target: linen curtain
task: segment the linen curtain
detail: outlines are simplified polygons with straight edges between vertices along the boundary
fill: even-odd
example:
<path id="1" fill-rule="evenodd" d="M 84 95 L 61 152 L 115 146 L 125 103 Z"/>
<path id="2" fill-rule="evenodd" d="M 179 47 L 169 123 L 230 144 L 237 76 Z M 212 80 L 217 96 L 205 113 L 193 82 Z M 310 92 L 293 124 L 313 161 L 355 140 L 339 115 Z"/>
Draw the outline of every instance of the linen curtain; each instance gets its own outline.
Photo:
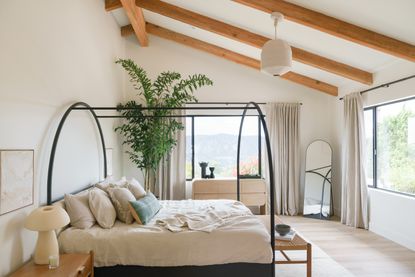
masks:
<path id="1" fill-rule="evenodd" d="M 353 93 L 344 97 L 344 118 L 343 151 L 342 186 L 342 198 L 341 221 L 344 224 L 355 227 L 368 229 L 368 204 L 367 200 L 368 190 L 366 182 L 365 167 L 364 168 L 365 158 L 365 144 L 364 121 L 364 116 L 363 101 L 360 93 Z"/>
<path id="2" fill-rule="evenodd" d="M 176 145 L 168 156 L 160 162 L 160 164 L 156 174 L 157 174 L 157 181 L 155 191 L 159 196 L 161 200 L 180 200 L 185 199 L 185 194 L 186 178 L 185 167 L 186 159 L 185 154 L 186 144 L 186 134 L 185 130 L 177 131 L 175 138 L 177 141 Z M 185 126 L 185 117 L 181 117 L 179 118 L 175 118 L 175 120 L 180 122 Z M 178 113 L 176 114 L 184 115 L 184 113 Z"/>
<path id="3" fill-rule="evenodd" d="M 270 137 L 271 148 L 273 159 L 275 191 L 275 210 L 277 214 L 292 215 L 296 215 L 299 210 L 299 177 L 300 173 L 299 144 L 299 120 L 300 104 L 296 103 L 268 103 L 266 106 L 266 122 Z M 265 170 L 266 178 L 269 180 L 268 168 L 266 165 Z"/>

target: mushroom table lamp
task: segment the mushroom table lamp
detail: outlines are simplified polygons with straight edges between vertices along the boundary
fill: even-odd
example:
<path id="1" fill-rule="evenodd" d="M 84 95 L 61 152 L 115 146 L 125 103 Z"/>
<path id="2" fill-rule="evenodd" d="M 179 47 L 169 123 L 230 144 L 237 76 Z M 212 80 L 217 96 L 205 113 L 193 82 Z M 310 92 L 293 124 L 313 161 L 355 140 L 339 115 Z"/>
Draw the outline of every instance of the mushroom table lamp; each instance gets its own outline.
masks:
<path id="1" fill-rule="evenodd" d="M 55 230 L 62 227 L 66 225 L 70 222 L 69 216 L 64 209 L 58 206 L 44 206 L 36 209 L 30 213 L 26 220 L 25 224 L 25 228 L 30 229 L 28 230 L 38 231 L 38 238 L 37 242 L 34 256 L 34 260 L 35 264 L 49 264 L 49 256 L 59 256 L 59 250 L 58 243 L 56 235 Z"/>

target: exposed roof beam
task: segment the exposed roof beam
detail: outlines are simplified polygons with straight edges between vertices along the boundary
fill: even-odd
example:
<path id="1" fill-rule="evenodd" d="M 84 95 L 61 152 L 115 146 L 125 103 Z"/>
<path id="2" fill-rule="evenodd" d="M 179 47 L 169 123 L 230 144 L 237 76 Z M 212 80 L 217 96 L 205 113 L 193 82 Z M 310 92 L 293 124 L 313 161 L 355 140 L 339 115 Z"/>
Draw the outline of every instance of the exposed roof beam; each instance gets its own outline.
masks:
<path id="1" fill-rule="evenodd" d="M 145 27 L 147 27 L 146 26 L 143 13 L 141 8 L 136 6 L 135 4 L 135 0 L 120 0 L 121 3 L 125 11 L 134 30 L 134 32 L 141 46 L 145 47 L 148 46 L 148 40 Z"/>
<path id="2" fill-rule="evenodd" d="M 192 47 L 226 59 L 258 70 L 260 69 L 260 61 L 223 48 L 175 32 L 147 22 L 146 27 L 148 33 L 169 40 Z M 280 77 L 281 78 L 309 87 L 333 96 L 338 96 L 338 88 L 334 86 L 293 72 L 289 72 Z M 128 25 L 121 28 L 121 32 L 122 36 L 127 36 L 134 33 L 132 26 Z"/>
<path id="3" fill-rule="evenodd" d="M 197 27 L 238 41 L 255 47 L 260 48 L 270 39 L 268 38 L 225 23 L 202 15 L 158 0 L 136 0 L 136 4 L 141 7 L 148 10 Z M 293 59 L 300 62 L 359 82 L 369 85 L 373 83 L 373 78 L 371 73 L 346 65 L 306 51 L 292 46 Z"/>
<path id="4" fill-rule="evenodd" d="M 410 44 L 369 30 L 323 14 L 291 3 L 280 0 L 232 0 L 234 1 L 262 11 L 270 13 L 276 11 L 283 13 L 285 18 L 295 22 L 341 38 L 400 58 L 415 62 L 415 46 Z"/>
<path id="5" fill-rule="evenodd" d="M 260 48 L 270 39 L 268 38 L 225 23 L 199 14 L 158 0 L 136 0 L 137 5 L 145 9 L 197 27 L 226 37 L 255 47 Z M 369 85 L 373 83 L 373 75 L 370 73 L 353 67 L 306 51 L 292 46 L 293 59 L 297 61 L 320 69 L 343 77 Z M 112 2 L 115 0 L 106 0 Z M 111 6 L 116 7 L 113 3 Z"/>
<path id="6" fill-rule="evenodd" d="M 111 11 L 122 7 L 122 5 L 120 1 L 121 0 L 105 0 L 105 10 L 107 11 Z"/>

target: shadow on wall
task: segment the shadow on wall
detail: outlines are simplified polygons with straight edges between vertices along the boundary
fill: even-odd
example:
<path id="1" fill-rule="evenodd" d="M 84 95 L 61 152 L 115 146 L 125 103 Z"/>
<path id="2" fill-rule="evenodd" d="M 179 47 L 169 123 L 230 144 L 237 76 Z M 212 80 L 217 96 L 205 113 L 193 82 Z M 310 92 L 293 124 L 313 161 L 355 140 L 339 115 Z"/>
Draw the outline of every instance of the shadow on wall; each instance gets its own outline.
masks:
<path id="1" fill-rule="evenodd" d="M 24 256 L 23 242 L 22 233 L 20 230 L 24 229 L 24 222 L 26 217 L 26 213 L 19 212 L 15 214 L 10 220 L 7 224 L 4 233 L 4 237 L 0 240 L 7 243 L 11 251 L 9 260 L 10 262 L 8 268 L 1 269 L 8 271 L 16 269 L 20 266 L 25 262 Z M 6 272 L 0 272 L 0 276 L 6 274 Z M 6 253 L 2 253 L 3 256 Z"/>

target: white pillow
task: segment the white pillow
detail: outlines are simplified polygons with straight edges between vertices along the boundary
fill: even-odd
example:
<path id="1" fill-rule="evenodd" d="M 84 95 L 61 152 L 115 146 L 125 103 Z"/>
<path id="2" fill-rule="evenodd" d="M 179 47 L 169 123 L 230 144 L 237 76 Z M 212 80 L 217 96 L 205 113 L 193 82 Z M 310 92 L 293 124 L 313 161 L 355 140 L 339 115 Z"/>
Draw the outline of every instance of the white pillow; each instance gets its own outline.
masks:
<path id="1" fill-rule="evenodd" d="M 89 191 L 75 195 L 65 194 L 64 198 L 66 210 L 70 218 L 70 222 L 72 226 L 77 228 L 84 229 L 89 228 L 95 224 L 95 218 L 91 211 L 89 207 Z"/>
<path id="2" fill-rule="evenodd" d="M 107 176 L 104 180 L 99 182 L 95 184 L 95 187 L 97 187 L 105 191 L 105 190 L 109 185 L 110 183 L 114 181 L 113 178 L 113 176 Z"/>
<path id="3" fill-rule="evenodd" d="M 131 179 L 131 180 L 126 183 L 125 187 L 131 191 L 131 192 L 137 200 L 145 196 L 146 194 L 146 192 L 140 183 L 134 178 Z"/>
<path id="4" fill-rule="evenodd" d="M 114 178 L 111 176 L 110 176 L 105 179 L 105 180 L 98 183 L 95 186 L 105 191 L 105 192 L 109 192 L 107 191 L 109 187 L 124 186 L 127 182 L 127 180 L 125 176 L 123 176 L 120 180 L 116 181 L 112 179 Z"/>
<path id="5" fill-rule="evenodd" d="M 129 201 L 134 201 L 136 200 L 134 196 L 127 188 L 119 187 L 109 187 L 107 190 L 109 195 L 116 210 L 117 216 L 119 220 L 128 224 L 130 224 L 133 222 L 133 218 L 129 207 Z"/>
<path id="6" fill-rule="evenodd" d="M 116 211 L 107 193 L 101 189 L 95 188 L 90 191 L 89 196 L 89 206 L 92 213 L 100 226 L 107 229 L 111 228 L 114 224 L 116 219 Z"/>

